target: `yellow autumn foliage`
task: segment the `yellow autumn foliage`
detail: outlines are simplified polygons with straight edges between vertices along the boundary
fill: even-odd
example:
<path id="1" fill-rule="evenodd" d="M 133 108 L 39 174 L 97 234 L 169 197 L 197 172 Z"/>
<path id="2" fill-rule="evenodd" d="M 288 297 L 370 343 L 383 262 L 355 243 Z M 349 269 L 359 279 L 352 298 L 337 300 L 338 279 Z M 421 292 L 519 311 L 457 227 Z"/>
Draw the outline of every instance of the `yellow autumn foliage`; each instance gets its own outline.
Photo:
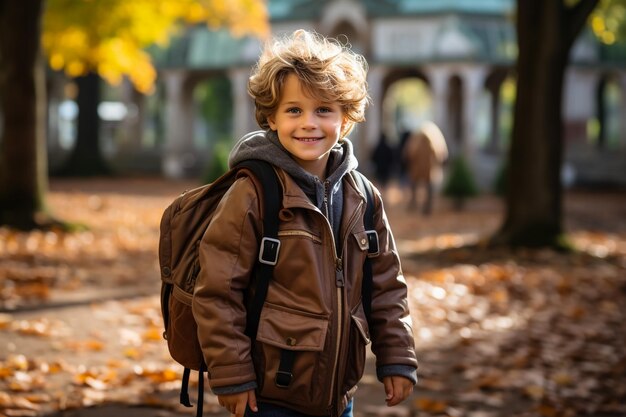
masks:
<path id="1" fill-rule="evenodd" d="M 109 83 L 118 84 L 126 75 L 140 92 L 148 93 L 152 90 L 156 77 L 156 72 L 145 48 L 153 44 L 165 46 L 171 37 L 186 24 L 206 24 L 212 29 L 227 27 L 234 36 L 250 35 L 264 38 L 269 32 L 268 16 L 265 1 L 260 0 L 50 0 L 46 4 L 43 23 L 42 46 L 52 68 L 56 70 L 63 70 L 72 78 L 95 70 Z"/>
<path id="2" fill-rule="evenodd" d="M 605 44 L 610 45 L 620 41 L 626 41 L 626 0 L 601 0 L 599 4 L 590 15 L 589 20 L 590 25 L 593 32 L 600 41 Z"/>

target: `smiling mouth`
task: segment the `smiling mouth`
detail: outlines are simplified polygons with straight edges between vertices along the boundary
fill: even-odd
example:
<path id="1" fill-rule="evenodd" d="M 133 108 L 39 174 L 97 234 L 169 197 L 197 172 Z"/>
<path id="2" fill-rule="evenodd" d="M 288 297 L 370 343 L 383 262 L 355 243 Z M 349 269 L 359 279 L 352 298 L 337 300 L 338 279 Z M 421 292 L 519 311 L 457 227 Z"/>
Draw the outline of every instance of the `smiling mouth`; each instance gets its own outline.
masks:
<path id="1" fill-rule="evenodd" d="M 313 142 L 318 141 L 323 139 L 321 138 L 296 138 L 296 140 L 304 142 Z"/>

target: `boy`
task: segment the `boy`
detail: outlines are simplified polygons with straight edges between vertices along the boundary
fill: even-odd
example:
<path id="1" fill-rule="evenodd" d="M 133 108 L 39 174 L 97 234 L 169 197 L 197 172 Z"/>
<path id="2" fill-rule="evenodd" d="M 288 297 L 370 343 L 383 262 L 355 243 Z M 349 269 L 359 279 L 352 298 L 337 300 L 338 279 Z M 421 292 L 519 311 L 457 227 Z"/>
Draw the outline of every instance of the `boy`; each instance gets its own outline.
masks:
<path id="1" fill-rule="evenodd" d="M 200 244 L 201 271 L 196 284 L 192 307 L 212 389 L 222 406 L 236 416 L 352 416 L 352 397 L 364 369 L 366 349 L 371 337 L 377 361 L 377 375 L 384 385 L 387 404 L 392 407 L 407 398 L 416 382 L 416 361 L 409 313 L 406 299 L 407 291 L 395 245 L 382 205 L 380 194 L 376 192 L 374 221 L 379 244 L 379 253 L 370 254 L 373 274 L 371 317 L 368 324 L 361 299 L 361 282 L 369 245 L 363 222 L 365 201 L 351 173 L 358 165 L 346 136 L 356 123 L 362 121 L 368 99 L 365 60 L 340 44 L 299 29 L 290 36 L 267 46 L 250 78 L 248 90 L 255 101 L 256 119 L 263 131 L 250 133 L 240 140 L 230 155 L 230 166 L 246 159 L 265 159 L 274 165 L 283 189 L 279 231 L 280 250 L 261 315 L 256 340 L 251 340 L 244 334 L 247 302 L 255 287 L 253 269 L 258 257 L 262 224 L 261 195 L 253 178 L 239 178 L 224 196 Z"/>

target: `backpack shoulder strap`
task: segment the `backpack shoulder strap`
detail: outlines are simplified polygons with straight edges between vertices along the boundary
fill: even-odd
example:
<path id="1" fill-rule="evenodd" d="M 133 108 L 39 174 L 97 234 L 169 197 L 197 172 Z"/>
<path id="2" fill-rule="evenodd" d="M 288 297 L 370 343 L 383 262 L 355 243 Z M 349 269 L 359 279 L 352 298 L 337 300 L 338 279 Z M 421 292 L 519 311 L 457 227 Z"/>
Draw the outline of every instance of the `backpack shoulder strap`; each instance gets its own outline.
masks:
<path id="1" fill-rule="evenodd" d="M 365 195 L 367 202 L 366 210 L 364 217 L 364 225 L 367 230 L 374 230 L 374 223 L 373 219 L 374 213 L 374 192 L 371 185 L 370 181 L 360 172 L 355 170 L 352 171 L 355 181 L 361 192 Z"/>
<path id="2" fill-rule="evenodd" d="M 255 272 L 258 284 L 252 304 L 247 316 L 246 334 L 254 340 L 257 332 L 261 310 L 266 297 L 269 284 L 278 255 L 280 243 L 277 238 L 279 221 L 278 216 L 282 198 L 282 189 L 275 171 L 270 163 L 259 160 L 246 160 L 237 165 L 213 183 L 223 184 L 223 187 L 229 187 L 234 181 L 240 169 L 248 169 L 261 184 L 264 204 L 263 209 L 263 238 Z M 203 413 L 204 393 L 204 375 L 207 366 L 203 362 L 200 366 L 199 373 L 197 406 L 196 417 L 201 417 Z M 191 408 L 188 392 L 190 369 L 185 367 L 181 386 L 180 403 Z M 210 192 L 207 186 L 203 186 L 188 193 L 206 193 Z M 180 205 L 182 201 L 177 200 L 176 204 Z"/>
<path id="3" fill-rule="evenodd" d="M 267 294 L 269 283 L 273 275 L 273 268 L 277 261 L 280 245 L 278 238 L 279 212 L 282 202 L 282 188 L 272 165 L 268 162 L 260 160 L 246 160 L 237 165 L 237 168 L 248 168 L 261 184 L 263 195 L 263 236 L 261 240 L 258 261 L 255 268 L 257 287 L 247 316 L 245 333 L 253 340 L 256 338 L 261 310 Z"/>
<path id="4" fill-rule="evenodd" d="M 363 266 L 362 299 L 363 308 L 368 322 L 370 321 L 371 313 L 372 290 L 373 284 L 373 274 L 371 262 L 371 257 L 378 255 L 379 249 L 378 236 L 374 226 L 374 192 L 368 179 L 359 171 L 352 171 L 354 179 L 361 192 L 366 196 L 366 207 L 363 220 L 368 239 L 368 255 L 365 260 Z"/>
<path id="5" fill-rule="evenodd" d="M 236 165 L 237 168 L 248 168 L 261 183 L 264 200 L 263 215 L 264 237 L 276 239 L 278 231 L 278 212 L 281 206 L 282 194 L 282 188 L 272 165 L 268 162 L 261 160 L 246 160 Z M 260 262 L 272 262 L 272 260 L 264 257 L 260 257 Z"/>

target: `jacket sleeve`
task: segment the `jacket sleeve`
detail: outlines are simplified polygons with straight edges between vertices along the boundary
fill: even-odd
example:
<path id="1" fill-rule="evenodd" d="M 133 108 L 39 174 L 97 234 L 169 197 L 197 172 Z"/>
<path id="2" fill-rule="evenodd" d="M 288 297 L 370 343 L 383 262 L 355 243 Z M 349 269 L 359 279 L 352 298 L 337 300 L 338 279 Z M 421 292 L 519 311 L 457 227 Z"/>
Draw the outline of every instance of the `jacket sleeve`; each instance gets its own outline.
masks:
<path id="1" fill-rule="evenodd" d="M 257 237 L 262 226 L 259 220 L 259 201 L 255 186 L 251 179 L 243 177 L 237 180 L 225 194 L 219 204 L 199 246 L 200 273 L 197 278 L 192 304 L 193 315 L 198 325 L 198 337 L 207 367 L 209 379 L 212 389 L 255 382 L 256 377 L 251 357 L 251 341 L 244 333 L 246 322 L 246 309 L 244 301 L 244 294 L 249 285 L 253 268 L 258 251 Z"/>
<path id="2" fill-rule="evenodd" d="M 371 258 L 373 276 L 372 295 L 372 308 L 370 324 L 370 331 L 372 338 L 372 350 L 376 357 L 376 364 L 378 368 L 393 365 L 402 365 L 417 368 L 417 364 L 411 318 L 408 305 L 408 295 L 406 282 L 402 272 L 399 256 L 388 220 L 383 205 L 379 191 L 375 189 L 375 207 L 374 222 L 379 239 L 379 255 Z"/>

